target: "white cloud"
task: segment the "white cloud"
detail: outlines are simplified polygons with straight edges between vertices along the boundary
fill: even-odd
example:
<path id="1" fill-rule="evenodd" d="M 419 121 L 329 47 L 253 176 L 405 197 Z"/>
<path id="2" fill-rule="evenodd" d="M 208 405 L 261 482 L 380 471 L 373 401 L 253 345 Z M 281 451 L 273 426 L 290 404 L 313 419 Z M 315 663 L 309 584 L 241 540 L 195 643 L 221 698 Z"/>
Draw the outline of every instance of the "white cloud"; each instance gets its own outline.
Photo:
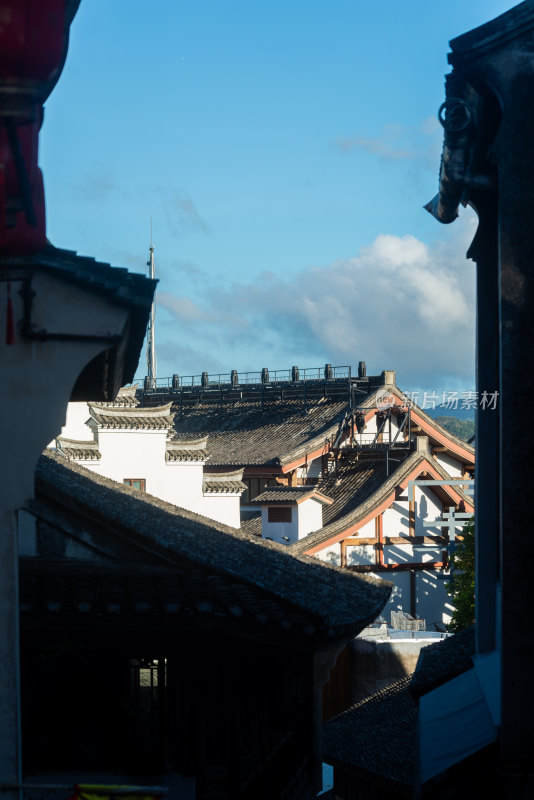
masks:
<path id="1" fill-rule="evenodd" d="M 351 136 L 341 135 L 333 142 L 334 146 L 341 154 L 346 155 L 358 150 L 363 151 L 378 158 L 383 161 L 415 161 L 435 171 L 436 158 L 439 160 L 442 139 L 441 128 L 435 117 L 429 117 L 416 126 L 404 126 L 396 124 L 389 124 L 384 127 L 380 134 L 373 136 L 365 136 L 359 133 Z"/>
<path id="2" fill-rule="evenodd" d="M 244 369 L 283 368 L 289 365 L 312 366 L 327 361 L 338 364 L 354 364 L 365 359 L 370 370 L 397 369 L 401 386 L 442 385 L 446 378 L 474 384 L 474 265 L 464 257 L 474 231 L 474 220 L 467 215 L 457 226 L 452 240 L 428 246 L 411 235 L 399 237 L 384 233 L 353 258 L 338 261 L 326 267 L 311 267 L 289 280 L 266 272 L 249 284 L 212 285 L 203 299 L 197 303 L 167 294 L 160 296 L 160 303 L 169 311 L 189 342 L 231 368 Z M 196 372 L 205 368 L 198 363 Z"/>

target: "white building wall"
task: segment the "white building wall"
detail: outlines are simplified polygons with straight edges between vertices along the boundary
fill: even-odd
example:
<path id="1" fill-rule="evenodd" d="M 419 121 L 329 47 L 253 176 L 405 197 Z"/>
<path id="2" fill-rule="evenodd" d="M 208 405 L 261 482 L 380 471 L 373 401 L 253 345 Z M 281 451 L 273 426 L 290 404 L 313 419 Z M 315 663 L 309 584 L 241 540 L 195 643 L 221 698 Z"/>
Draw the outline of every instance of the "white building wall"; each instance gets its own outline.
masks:
<path id="1" fill-rule="evenodd" d="M 423 522 L 442 518 L 442 503 L 433 493 L 429 487 L 423 487 L 415 486 L 415 536 L 427 536 L 433 534 L 437 534 L 442 535 L 442 529 L 439 527 L 424 527 Z"/>
<path id="2" fill-rule="evenodd" d="M 86 441 L 94 439 L 91 429 L 86 425 L 87 421 L 90 417 L 89 408 L 87 402 L 69 402 L 67 406 L 66 416 L 66 420 L 61 430 L 60 436 L 70 439 Z"/>
<path id="3" fill-rule="evenodd" d="M 165 457 L 167 430 L 114 430 L 98 429 L 98 440 L 101 457 L 98 461 L 78 460 L 80 464 L 91 471 L 122 484 L 125 479 L 144 479 L 147 493 L 174 505 L 236 528 L 240 528 L 240 496 L 235 494 L 203 495 L 203 461 L 167 461 Z M 68 438 L 87 440 L 92 439 L 92 429 L 83 423 L 83 429 L 74 427 L 89 418 L 87 403 L 70 403 L 68 407 L 75 406 L 67 417 Z"/>
<path id="4" fill-rule="evenodd" d="M 352 536 L 362 538 L 374 538 L 376 534 L 375 531 L 375 521 L 371 520 L 360 528 L 357 532 L 350 535 Z"/>
<path id="5" fill-rule="evenodd" d="M 425 570 L 418 570 L 415 574 L 415 595 L 416 601 L 415 616 L 426 621 L 426 630 L 433 630 L 435 625 L 439 627 L 448 624 L 452 617 L 453 607 L 446 589 L 448 573 L 444 575 L 443 571 Z M 375 576 L 394 583 L 390 598 L 377 621 L 384 621 L 391 624 L 391 611 L 402 611 L 412 615 L 411 603 L 410 572 L 377 572 L 371 573 Z"/>
<path id="6" fill-rule="evenodd" d="M 376 552 L 373 545 L 364 545 L 352 546 L 348 545 L 346 549 L 346 557 L 347 565 L 371 565 L 376 563 Z"/>
<path id="7" fill-rule="evenodd" d="M 405 545 L 396 544 L 394 545 L 384 545 L 384 564 L 396 564 L 419 563 L 441 561 L 442 552 L 443 548 L 439 546 L 435 547 L 428 545 L 414 546 L 409 544 Z"/>
<path id="8" fill-rule="evenodd" d="M 269 523 L 268 518 L 268 506 L 262 506 L 262 538 L 270 539 L 279 543 L 288 545 L 298 540 L 298 521 L 296 511 L 296 507 L 291 507 L 292 517 L 291 522 L 283 523 Z"/>
<path id="9" fill-rule="evenodd" d="M 396 537 L 409 535 L 409 505 L 406 494 L 406 499 L 394 501 L 390 507 L 383 514 L 383 535 Z"/>
<path id="10" fill-rule="evenodd" d="M 202 505 L 203 515 L 217 521 L 235 528 L 240 528 L 240 495 L 224 494 L 211 494 L 203 494 Z"/>
<path id="11" fill-rule="evenodd" d="M 302 539 L 310 533 L 320 529 L 323 525 L 322 518 L 323 504 L 312 498 L 309 498 L 298 505 L 292 512 L 297 515 L 298 539 Z"/>
<path id="12" fill-rule="evenodd" d="M 451 621 L 454 608 L 446 588 L 450 572 L 422 570 L 416 573 L 416 614 L 419 618 L 426 619 L 428 629 L 435 623 L 446 625 Z"/>
<path id="13" fill-rule="evenodd" d="M 340 547 L 339 542 L 320 551 L 313 555 L 320 560 L 330 564 L 340 566 L 341 562 L 340 551 Z"/>
<path id="14" fill-rule="evenodd" d="M 377 620 L 378 621 L 384 621 L 391 625 L 391 611 L 403 611 L 410 614 L 410 572 L 381 572 L 377 571 L 370 574 L 374 577 L 381 578 L 394 584 L 389 600 Z"/>
<path id="15" fill-rule="evenodd" d="M 453 458 L 447 454 L 438 452 L 434 454 L 434 457 L 450 476 L 454 478 L 463 477 L 463 471 L 461 462 Z"/>

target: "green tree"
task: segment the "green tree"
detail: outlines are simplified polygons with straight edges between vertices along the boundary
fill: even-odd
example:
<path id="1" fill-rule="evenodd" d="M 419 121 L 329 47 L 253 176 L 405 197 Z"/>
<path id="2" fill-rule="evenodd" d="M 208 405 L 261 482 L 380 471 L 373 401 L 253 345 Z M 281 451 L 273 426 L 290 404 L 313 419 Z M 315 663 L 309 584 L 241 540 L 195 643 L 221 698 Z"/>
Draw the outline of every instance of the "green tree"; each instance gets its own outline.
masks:
<path id="1" fill-rule="evenodd" d="M 470 627 L 475 622 L 475 545 L 474 518 L 471 518 L 464 526 L 461 537 L 457 542 L 452 559 L 451 565 L 452 569 L 451 579 L 447 586 L 447 590 L 452 599 L 455 610 L 447 629 L 455 633 Z"/>

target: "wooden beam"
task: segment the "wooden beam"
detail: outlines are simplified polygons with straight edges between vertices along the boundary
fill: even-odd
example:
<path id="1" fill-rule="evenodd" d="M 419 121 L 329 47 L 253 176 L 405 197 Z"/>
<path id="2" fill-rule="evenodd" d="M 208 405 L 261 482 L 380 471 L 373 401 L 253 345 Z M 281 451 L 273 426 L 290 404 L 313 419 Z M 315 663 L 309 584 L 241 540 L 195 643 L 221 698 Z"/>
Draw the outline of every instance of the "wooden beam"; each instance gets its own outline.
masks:
<path id="1" fill-rule="evenodd" d="M 375 545 L 378 541 L 378 538 L 353 537 L 349 537 L 344 540 L 345 545 L 348 546 L 371 545 Z"/>
<path id="2" fill-rule="evenodd" d="M 378 566 L 376 565 L 353 565 L 347 566 L 347 569 L 357 572 L 375 572 L 377 571 L 404 572 L 412 570 L 419 571 L 434 571 L 443 570 L 447 565 L 442 562 L 415 562 L 413 563 L 391 564 Z"/>
<path id="3" fill-rule="evenodd" d="M 433 544 L 438 545 L 447 545 L 447 539 L 442 536 L 426 536 L 411 536 L 391 537 L 389 536 L 385 537 L 384 543 L 387 545 L 399 544 L 414 545 Z"/>

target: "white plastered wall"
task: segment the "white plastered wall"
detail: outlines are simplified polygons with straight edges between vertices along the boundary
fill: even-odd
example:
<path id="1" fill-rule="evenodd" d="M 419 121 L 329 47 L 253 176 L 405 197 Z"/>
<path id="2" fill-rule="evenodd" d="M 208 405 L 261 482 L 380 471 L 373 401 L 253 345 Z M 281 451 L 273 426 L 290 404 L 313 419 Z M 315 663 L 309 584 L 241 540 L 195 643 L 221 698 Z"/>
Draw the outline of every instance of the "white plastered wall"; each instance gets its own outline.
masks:
<path id="1" fill-rule="evenodd" d="M 445 453 L 435 452 L 434 457 L 452 478 L 463 477 L 462 463 Z"/>
<path id="2" fill-rule="evenodd" d="M 60 435 L 65 438 L 76 440 L 91 440 L 94 438 L 92 432 L 86 423 L 90 417 L 89 408 L 87 402 L 69 402 L 67 408 L 65 425 L 62 427 Z"/>
<path id="3" fill-rule="evenodd" d="M 312 498 L 308 498 L 299 504 L 296 509 L 298 530 L 298 539 L 302 539 L 310 533 L 322 528 L 322 523 L 323 504 Z"/>
<path id="4" fill-rule="evenodd" d="M 202 499 L 202 513 L 209 518 L 235 528 L 240 528 L 240 494 L 223 493 L 219 494 L 211 493 L 205 493 Z"/>
<path id="5" fill-rule="evenodd" d="M 263 505 L 261 510 L 262 516 L 262 538 L 269 539 L 287 545 L 297 541 L 298 539 L 298 520 L 296 510 L 297 506 L 291 506 L 291 522 L 279 523 L 273 523 L 268 521 L 268 507 Z"/>
<path id="6" fill-rule="evenodd" d="M 165 457 L 167 430 L 148 430 L 126 429 L 114 430 L 98 429 L 97 434 L 101 457 L 98 461 L 78 460 L 79 464 L 91 471 L 122 484 L 125 479 L 144 479 L 147 493 L 172 504 L 233 527 L 240 527 L 240 496 L 236 494 L 203 495 L 203 461 L 167 461 Z M 72 438 L 88 440 L 94 438 L 90 426 L 84 425 L 78 436 Z M 77 403 L 74 413 L 72 419 L 78 424 L 83 416 L 83 403 Z"/>

